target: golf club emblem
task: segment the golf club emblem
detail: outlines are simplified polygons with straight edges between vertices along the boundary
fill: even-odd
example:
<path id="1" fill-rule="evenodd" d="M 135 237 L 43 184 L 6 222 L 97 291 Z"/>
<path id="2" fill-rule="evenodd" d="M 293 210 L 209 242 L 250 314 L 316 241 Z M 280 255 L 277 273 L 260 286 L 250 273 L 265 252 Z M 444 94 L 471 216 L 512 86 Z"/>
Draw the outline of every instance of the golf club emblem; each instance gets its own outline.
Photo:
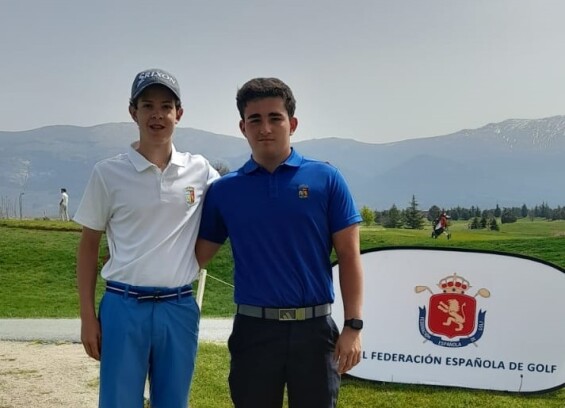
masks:
<path id="1" fill-rule="evenodd" d="M 185 188 L 185 200 L 188 206 L 190 206 L 194 204 L 195 202 L 195 188 L 190 186 Z"/>
<path id="2" fill-rule="evenodd" d="M 470 296 L 465 293 L 471 288 L 469 281 L 455 273 L 440 280 L 437 285 L 442 293 L 434 294 L 428 286 L 415 286 L 415 292 L 420 293 L 427 291 L 431 293 L 427 310 L 425 306 L 419 308 L 419 329 L 421 334 L 426 340 L 443 347 L 463 347 L 476 342 L 481 338 L 485 327 L 485 319 L 486 311 L 479 310 L 477 315 L 477 297 L 490 298 L 490 291 L 484 288 L 479 289 L 474 296 Z"/>

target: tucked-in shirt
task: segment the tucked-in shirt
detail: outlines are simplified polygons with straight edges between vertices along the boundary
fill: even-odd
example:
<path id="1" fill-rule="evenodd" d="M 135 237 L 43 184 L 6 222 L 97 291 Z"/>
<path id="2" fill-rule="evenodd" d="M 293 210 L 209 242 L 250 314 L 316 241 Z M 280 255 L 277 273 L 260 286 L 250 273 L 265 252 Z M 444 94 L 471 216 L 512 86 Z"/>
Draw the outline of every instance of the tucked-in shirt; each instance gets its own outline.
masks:
<path id="1" fill-rule="evenodd" d="M 101 276 L 105 279 L 138 286 L 177 287 L 191 283 L 198 275 L 199 267 L 194 255 L 194 246 L 199 226 L 203 199 L 209 185 L 219 175 L 202 156 L 177 152 L 174 146 L 169 165 L 162 171 L 136 151 L 132 144 L 127 153 L 98 162 L 95 166 L 74 219 L 77 223 L 94 230 L 106 232 L 111 259 L 102 267 Z"/>
<path id="2" fill-rule="evenodd" d="M 199 237 L 217 243 L 222 243 L 229 237 L 233 252 L 235 268 L 234 273 L 235 290 L 234 297 L 236 303 L 267 307 L 300 307 L 333 302 L 334 296 L 330 255 L 333 247 L 331 235 L 362 220 L 344 179 L 338 170 L 330 164 L 305 158 L 293 150 L 287 160 L 270 173 L 251 159 L 240 169 L 226 175 L 212 184 L 205 201 Z"/>

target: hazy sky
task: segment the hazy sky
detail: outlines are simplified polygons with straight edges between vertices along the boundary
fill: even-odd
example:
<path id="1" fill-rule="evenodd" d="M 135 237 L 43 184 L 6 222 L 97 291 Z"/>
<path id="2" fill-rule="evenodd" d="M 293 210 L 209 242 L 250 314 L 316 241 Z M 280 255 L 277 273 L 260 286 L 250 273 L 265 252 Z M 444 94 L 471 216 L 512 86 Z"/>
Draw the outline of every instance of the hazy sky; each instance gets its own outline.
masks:
<path id="1" fill-rule="evenodd" d="M 337 137 L 375 143 L 442 135 L 512 118 L 541 118 L 565 113 L 565 1 L 529 0 L 341 0 L 176 0 L 156 1 L 134 0 L 34 0 L 0 0 L 0 74 L 2 89 L 0 100 L 0 130 L 25 130 L 55 124 L 89 126 L 103 123 L 131 121 L 127 111 L 130 85 L 137 71 L 156 66 L 173 72 L 180 82 L 185 113 L 180 126 L 239 136 L 235 94 L 238 87 L 254 76 L 277 76 L 290 85 L 295 93 L 299 126 L 294 141 L 316 138 Z"/>

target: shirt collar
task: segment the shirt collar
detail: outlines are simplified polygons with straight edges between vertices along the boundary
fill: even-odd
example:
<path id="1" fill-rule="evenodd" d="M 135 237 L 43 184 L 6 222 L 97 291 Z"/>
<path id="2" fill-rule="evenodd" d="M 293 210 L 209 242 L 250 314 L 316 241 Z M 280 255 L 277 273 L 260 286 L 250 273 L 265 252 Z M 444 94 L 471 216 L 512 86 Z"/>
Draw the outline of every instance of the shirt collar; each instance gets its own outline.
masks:
<path id="1" fill-rule="evenodd" d="M 149 161 L 136 150 L 139 145 L 139 140 L 131 144 L 128 150 L 127 154 L 130 161 L 138 172 L 142 172 L 154 164 Z M 179 167 L 186 167 L 186 160 L 184 156 L 176 150 L 175 146 L 172 144 L 172 151 L 171 155 L 170 164 Z"/>
<path id="2" fill-rule="evenodd" d="M 291 146 L 291 153 L 284 162 L 282 162 L 279 166 L 299 167 L 304 157 L 297 152 Z M 243 168 L 243 173 L 247 174 L 251 173 L 261 168 L 261 166 L 254 160 L 252 156 L 244 165 Z"/>

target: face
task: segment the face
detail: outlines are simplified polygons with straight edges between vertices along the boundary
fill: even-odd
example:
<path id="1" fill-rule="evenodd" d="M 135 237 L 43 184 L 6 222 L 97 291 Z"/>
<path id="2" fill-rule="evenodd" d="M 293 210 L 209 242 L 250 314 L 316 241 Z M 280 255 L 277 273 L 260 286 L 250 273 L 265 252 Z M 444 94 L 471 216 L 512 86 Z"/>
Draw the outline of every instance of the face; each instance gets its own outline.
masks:
<path id="1" fill-rule="evenodd" d="M 175 99 L 173 93 L 165 87 L 161 86 L 150 86 L 142 93 L 138 99 L 135 107 L 130 107 L 130 113 L 134 121 L 138 124 L 140 131 L 140 144 L 157 144 L 171 143 L 174 129 L 176 124 L 182 116 L 183 112 L 182 108 L 177 109 L 175 105 Z"/>
<path id="2" fill-rule="evenodd" d="M 295 117 L 289 118 L 282 98 L 276 97 L 269 97 L 250 101 L 245 108 L 244 113 L 244 117 L 240 122 L 240 130 L 247 139 L 252 151 L 253 158 L 260 164 L 268 168 L 275 167 L 286 159 L 291 152 L 290 145 L 290 137 L 296 129 L 298 122 Z"/>

